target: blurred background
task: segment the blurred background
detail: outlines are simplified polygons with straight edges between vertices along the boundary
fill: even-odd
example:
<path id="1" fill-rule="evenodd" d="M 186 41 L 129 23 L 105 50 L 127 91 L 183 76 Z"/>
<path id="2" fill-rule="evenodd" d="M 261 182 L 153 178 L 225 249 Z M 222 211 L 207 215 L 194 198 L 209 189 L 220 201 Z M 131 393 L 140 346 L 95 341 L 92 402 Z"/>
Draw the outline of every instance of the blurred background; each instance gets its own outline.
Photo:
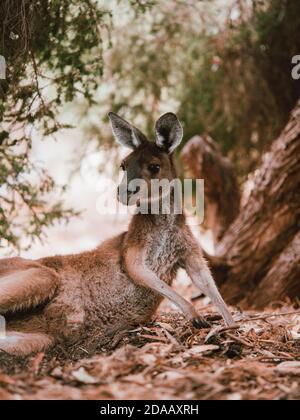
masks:
<path id="1" fill-rule="evenodd" d="M 118 179 L 118 161 L 122 153 L 113 141 L 107 118 L 107 111 L 117 112 L 140 128 L 152 138 L 154 121 L 165 111 L 176 112 L 184 127 L 184 140 L 176 158 L 182 176 L 189 174 L 181 154 L 190 139 L 195 136 L 209 136 L 217 146 L 219 154 L 230 159 L 238 188 L 244 197 L 264 153 L 286 125 L 291 111 L 299 98 L 299 83 L 291 76 L 293 68 L 292 57 L 300 53 L 300 4 L 298 0 L 210 0 L 118 1 L 72 0 L 50 1 L 2 0 L 0 7 L 0 54 L 6 58 L 7 78 L 0 81 L 0 255 L 21 255 L 33 258 L 58 253 L 76 252 L 94 247 L 103 239 L 127 228 L 127 215 L 104 216 L 97 213 L 97 201 L 102 180 L 109 178 Z M 213 253 L 212 235 L 208 232 L 204 245 Z"/>

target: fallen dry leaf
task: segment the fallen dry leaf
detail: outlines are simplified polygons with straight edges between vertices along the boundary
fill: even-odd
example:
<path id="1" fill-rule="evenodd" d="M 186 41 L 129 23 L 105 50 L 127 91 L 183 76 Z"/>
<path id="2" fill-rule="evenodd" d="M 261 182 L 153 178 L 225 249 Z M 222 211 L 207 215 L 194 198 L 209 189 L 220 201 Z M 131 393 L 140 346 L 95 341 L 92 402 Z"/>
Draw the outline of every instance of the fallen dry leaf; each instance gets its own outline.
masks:
<path id="1" fill-rule="evenodd" d="M 78 371 L 73 371 L 72 374 L 73 377 L 78 381 L 84 384 L 95 384 L 100 382 L 95 378 L 86 372 L 86 370 L 82 367 L 77 370 Z"/>
<path id="2" fill-rule="evenodd" d="M 296 361 L 289 361 L 281 363 L 276 367 L 276 371 L 282 373 L 280 374 L 285 374 L 300 375 L 300 362 Z"/>
<path id="3" fill-rule="evenodd" d="M 184 358 L 202 354 L 206 353 L 211 353 L 212 351 L 219 350 L 219 346 L 215 345 L 211 345 L 207 344 L 209 345 L 198 345 L 194 346 L 188 350 L 183 353 L 182 352 L 182 357 Z"/>

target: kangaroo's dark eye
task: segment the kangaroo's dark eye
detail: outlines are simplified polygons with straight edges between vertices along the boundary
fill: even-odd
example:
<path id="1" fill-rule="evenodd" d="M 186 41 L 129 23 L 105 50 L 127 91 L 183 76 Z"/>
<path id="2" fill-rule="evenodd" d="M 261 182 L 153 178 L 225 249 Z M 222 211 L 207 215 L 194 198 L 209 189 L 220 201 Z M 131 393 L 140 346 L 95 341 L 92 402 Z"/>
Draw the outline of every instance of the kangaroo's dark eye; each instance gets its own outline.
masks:
<path id="1" fill-rule="evenodd" d="M 160 169 L 160 165 L 156 164 L 150 164 L 148 167 L 149 171 L 153 174 L 157 174 L 158 173 Z"/>
<path id="2" fill-rule="evenodd" d="M 122 163 L 120 166 L 121 170 L 124 171 L 125 171 L 125 165 Z"/>

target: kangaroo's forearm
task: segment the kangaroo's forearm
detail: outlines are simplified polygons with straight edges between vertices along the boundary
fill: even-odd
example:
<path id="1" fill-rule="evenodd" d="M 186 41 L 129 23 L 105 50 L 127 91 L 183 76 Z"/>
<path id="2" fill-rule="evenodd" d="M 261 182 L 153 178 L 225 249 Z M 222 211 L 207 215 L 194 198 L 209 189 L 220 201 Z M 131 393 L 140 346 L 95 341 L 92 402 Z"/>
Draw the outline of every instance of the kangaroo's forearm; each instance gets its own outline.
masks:
<path id="1" fill-rule="evenodd" d="M 167 298 L 179 307 L 188 319 L 192 320 L 199 317 L 198 316 L 197 312 L 191 303 L 190 303 L 177 293 L 167 284 L 158 277 L 153 271 L 149 269 L 145 263 L 144 252 L 137 249 L 132 248 L 127 251 L 125 259 L 125 263 L 127 272 L 131 278 L 135 283 L 148 288 L 158 293 L 162 296 Z"/>
<path id="2" fill-rule="evenodd" d="M 217 308 L 222 315 L 227 325 L 230 326 L 234 325 L 234 321 L 232 316 L 228 309 L 226 304 L 223 299 L 218 289 L 212 276 L 208 266 L 202 255 L 201 251 L 194 245 L 194 250 L 191 254 L 186 257 L 184 265 L 187 273 L 195 285 L 206 295 L 210 298 L 212 302 Z"/>

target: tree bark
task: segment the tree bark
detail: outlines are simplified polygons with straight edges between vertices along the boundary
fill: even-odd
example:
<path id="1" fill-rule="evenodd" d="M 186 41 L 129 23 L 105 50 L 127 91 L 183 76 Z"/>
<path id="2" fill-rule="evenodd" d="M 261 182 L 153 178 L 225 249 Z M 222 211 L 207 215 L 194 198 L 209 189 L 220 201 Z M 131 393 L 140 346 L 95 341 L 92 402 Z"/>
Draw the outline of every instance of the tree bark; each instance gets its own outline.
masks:
<path id="1" fill-rule="evenodd" d="M 298 232 L 287 246 L 283 250 L 280 255 L 274 258 L 274 262 L 271 264 L 270 268 L 265 276 L 254 291 L 244 299 L 247 306 L 251 306 L 252 302 L 255 302 L 255 306 L 259 308 L 264 307 L 266 303 L 270 302 L 275 299 L 282 300 L 287 296 L 291 298 L 298 297 L 300 296 L 300 236 L 300 232 Z"/>
<path id="2" fill-rule="evenodd" d="M 217 246 L 216 256 L 212 257 L 207 255 L 216 279 L 224 297 L 229 303 L 238 304 L 243 307 L 252 307 L 261 308 L 273 301 L 281 300 L 287 297 L 300 298 L 300 100 L 291 115 L 290 121 L 279 137 L 273 144 L 269 153 L 265 155 L 260 169 L 256 171 L 251 195 L 235 220 L 230 226 Z"/>
<path id="3" fill-rule="evenodd" d="M 238 183 L 231 163 L 228 158 L 222 156 L 221 152 L 217 144 L 208 136 L 195 136 L 186 144 L 181 153 L 181 157 L 192 177 L 196 179 L 204 179 L 205 183 L 205 204 L 206 226 L 212 230 L 215 243 L 220 241 L 228 227 L 232 223 L 239 213 L 240 201 L 240 195 Z"/>

